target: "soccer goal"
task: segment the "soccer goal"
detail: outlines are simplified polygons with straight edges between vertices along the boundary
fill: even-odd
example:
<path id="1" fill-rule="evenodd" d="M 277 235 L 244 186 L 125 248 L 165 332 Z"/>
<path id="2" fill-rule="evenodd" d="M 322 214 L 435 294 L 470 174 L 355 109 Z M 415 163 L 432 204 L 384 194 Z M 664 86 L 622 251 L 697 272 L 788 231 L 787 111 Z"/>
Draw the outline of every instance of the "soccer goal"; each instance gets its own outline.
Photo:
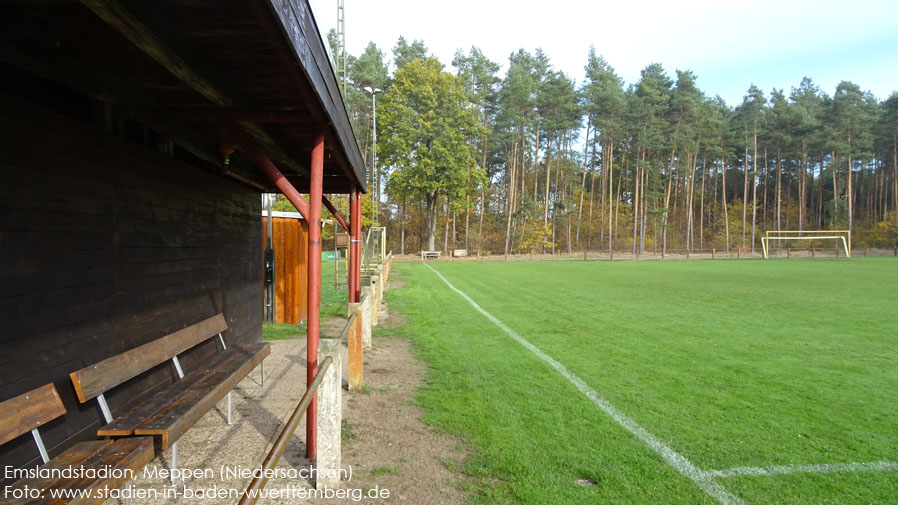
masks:
<path id="1" fill-rule="evenodd" d="M 839 244 L 844 251 L 847 258 L 851 257 L 851 232 L 847 230 L 805 230 L 803 231 L 767 231 L 764 237 L 761 238 L 763 253 L 765 259 L 769 259 L 769 255 L 771 250 L 771 240 L 776 244 L 778 249 L 782 249 L 782 243 L 786 241 L 787 245 L 793 241 L 816 241 L 831 240 L 835 241 L 838 254 Z"/>
<path id="2" fill-rule="evenodd" d="M 383 262 L 386 257 L 386 228 L 382 227 L 372 226 L 369 230 L 363 244 L 362 259 L 361 270 L 369 270 L 373 268 L 372 264 L 376 265 Z"/>

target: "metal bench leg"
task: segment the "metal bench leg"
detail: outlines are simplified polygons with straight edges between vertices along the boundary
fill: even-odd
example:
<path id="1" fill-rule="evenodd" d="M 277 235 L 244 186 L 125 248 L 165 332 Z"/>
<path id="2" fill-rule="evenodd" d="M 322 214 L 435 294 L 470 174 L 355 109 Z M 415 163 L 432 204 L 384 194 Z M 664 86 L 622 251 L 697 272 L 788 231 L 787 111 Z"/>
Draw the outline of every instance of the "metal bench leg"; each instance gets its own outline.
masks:
<path id="1" fill-rule="evenodd" d="M 101 411 L 107 424 L 112 422 L 113 418 L 110 410 L 105 398 L 104 394 L 99 394 L 97 398 Z"/>
<path id="2" fill-rule="evenodd" d="M 172 357 L 172 361 L 176 369 L 177 375 L 178 373 L 179 378 L 183 379 L 184 377 L 184 373 L 178 358 L 179 357 L 176 356 Z"/>
<path id="3" fill-rule="evenodd" d="M 46 449 L 39 432 L 37 428 L 31 430 L 32 434 L 44 464 L 48 463 L 50 458 L 49 457 Z"/>
<path id="4" fill-rule="evenodd" d="M 125 496 L 125 505 L 130 505 L 131 499 L 131 487 L 132 485 L 130 481 L 125 484 L 126 495 Z"/>
<path id="5" fill-rule="evenodd" d="M 264 358 L 260 363 L 261 382 L 261 386 L 264 390 Z"/>
<path id="6" fill-rule="evenodd" d="M 227 402 L 227 424 L 230 425 L 232 424 L 232 404 L 231 397 L 232 391 L 228 391 Z"/>
<path id="7" fill-rule="evenodd" d="M 175 483 L 174 470 L 177 470 L 177 462 L 178 444 L 177 440 L 172 446 L 171 466 L 172 474 L 170 476 L 170 480 L 173 485 Z"/>

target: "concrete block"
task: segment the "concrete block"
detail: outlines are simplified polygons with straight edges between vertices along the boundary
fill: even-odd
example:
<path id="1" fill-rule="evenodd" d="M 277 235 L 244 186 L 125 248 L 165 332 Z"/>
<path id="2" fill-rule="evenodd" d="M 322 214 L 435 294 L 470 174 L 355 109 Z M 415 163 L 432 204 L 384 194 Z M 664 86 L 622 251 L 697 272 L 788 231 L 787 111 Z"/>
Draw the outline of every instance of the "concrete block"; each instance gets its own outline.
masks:
<path id="1" fill-rule="evenodd" d="M 317 444 L 316 470 L 318 474 L 315 480 L 316 489 L 339 487 L 341 460 L 341 424 L 342 417 L 341 406 L 342 382 L 341 378 L 342 368 L 341 358 L 342 354 L 342 346 L 339 338 L 321 338 L 319 342 L 319 360 L 323 361 L 328 355 L 334 361 L 325 373 L 318 391 Z"/>
<path id="2" fill-rule="evenodd" d="M 369 349 L 372 345 L 372 335 L 371 316 L 372 310 L 371 287 L 362 287 L 360 295 L 362 316 L 362 345 L 364 349 Z"/>
<path id="3" fill-rule="evenodd" d="M 371 279 L 370 289 L 371 295 L 371 312 L 370 317 L 372 326 L 377 326 L 378 312 L 380 304 L 380 278 L 378 274 L 373 274 L 370 279 Z"/>

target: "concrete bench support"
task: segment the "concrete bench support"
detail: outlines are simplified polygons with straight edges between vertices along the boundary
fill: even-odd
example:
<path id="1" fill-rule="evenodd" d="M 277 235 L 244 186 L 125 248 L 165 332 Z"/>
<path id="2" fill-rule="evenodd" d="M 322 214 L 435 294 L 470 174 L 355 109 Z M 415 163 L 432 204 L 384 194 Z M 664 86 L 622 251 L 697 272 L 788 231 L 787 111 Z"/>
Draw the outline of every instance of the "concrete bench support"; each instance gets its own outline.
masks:
<path id="1" fill-rule="evenodd" d="M 341 405 L 342 345 L 339 338 L 321 338 L 319 342 L 319 360 L 323 360 L 328 356 L 332 357 L 333 362 L 326 372 L 318 390 L 317 445 L 316 467 L 318 474 L 315 483 L 316 489 L 339 487 L 341 460 Z"/>
<path id="2" fill-rule="evenodd" d="M 376 326 L 377 324 L 378 312 L 380 304 L 380 276 L 375 273 L 370 278 L 371 309 L 370 316 L 371 325 Z"/>
<path id="3" fill-rule="evenodd" d="M 353 310 L 353 305 L 361 311 L 362 329 L 362 345 L 363 349 L 370 349 L 372 345 L 371 330 L 371 309 L 372 305 L 371 294 L 371 288 L 366 286 L 361 288 L 360 293 L 360 302 L 357 304 L 350 304 L 350 310 Z"/>

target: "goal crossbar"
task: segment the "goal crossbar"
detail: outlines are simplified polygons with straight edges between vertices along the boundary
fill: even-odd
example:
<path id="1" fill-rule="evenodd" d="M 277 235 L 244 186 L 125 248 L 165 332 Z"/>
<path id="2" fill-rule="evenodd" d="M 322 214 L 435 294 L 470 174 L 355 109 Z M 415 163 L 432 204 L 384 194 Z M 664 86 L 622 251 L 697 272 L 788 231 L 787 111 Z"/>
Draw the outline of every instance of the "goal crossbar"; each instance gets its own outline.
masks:
<path id="1" fill-rule="evenodd" d="M 764 237 L 761 238 L 763 253 L 765 259 L 769 259 L 769 241 L 792 240 L 807 240 L 830 239 L 841 240 L 846 257 L 850 258 L 851 249 L 850 244 L 850 230 L 819 230 L 797 231 L 789 230 L 787 231 L 767 231 Z"/>

